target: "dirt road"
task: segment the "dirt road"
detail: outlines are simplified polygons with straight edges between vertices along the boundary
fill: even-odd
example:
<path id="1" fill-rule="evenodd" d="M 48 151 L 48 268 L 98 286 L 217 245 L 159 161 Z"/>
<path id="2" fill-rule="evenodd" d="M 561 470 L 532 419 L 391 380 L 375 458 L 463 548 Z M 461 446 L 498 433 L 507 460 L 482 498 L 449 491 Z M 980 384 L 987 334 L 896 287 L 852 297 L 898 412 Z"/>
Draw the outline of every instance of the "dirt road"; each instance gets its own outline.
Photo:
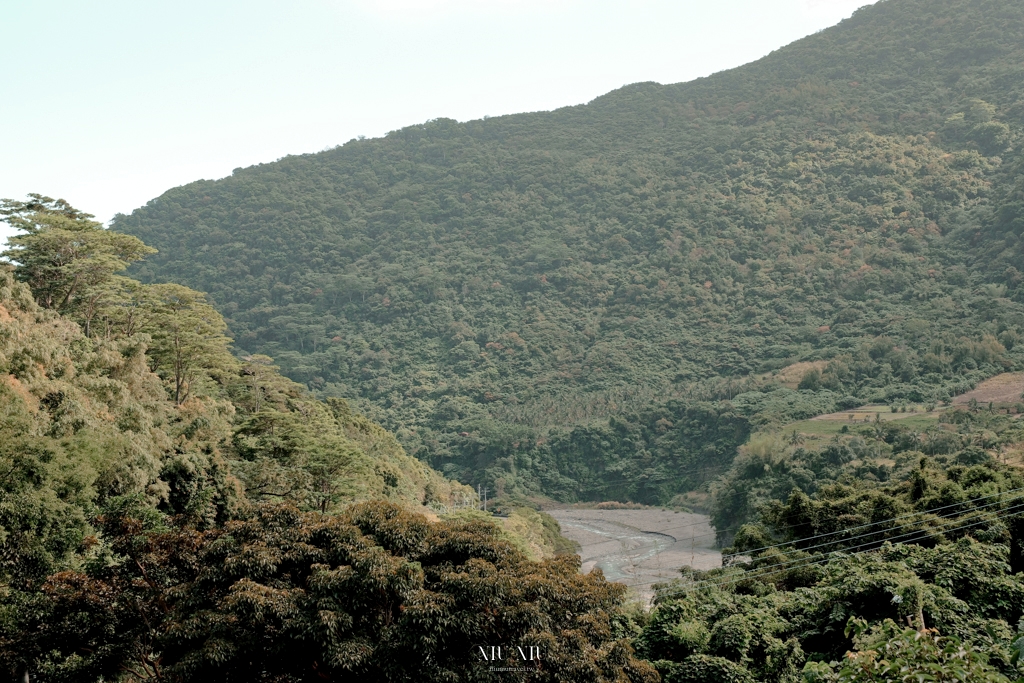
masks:
<path id="1" fill-rule="evenodd" d="M 581 544 L 582 571 L 587 572 L 598 566 L 609 580 L 625 583 L 644 601 L 653 597 L 652 584 L 677 578 L 679 567 L 690 566 L 701 570 L 721 566 L 721 552 L 715 548 L 715 536 L 707 516 L 659 509 L 624 510 L 568 509 L 547 510 L 561 525 L 563 535 Z"/>

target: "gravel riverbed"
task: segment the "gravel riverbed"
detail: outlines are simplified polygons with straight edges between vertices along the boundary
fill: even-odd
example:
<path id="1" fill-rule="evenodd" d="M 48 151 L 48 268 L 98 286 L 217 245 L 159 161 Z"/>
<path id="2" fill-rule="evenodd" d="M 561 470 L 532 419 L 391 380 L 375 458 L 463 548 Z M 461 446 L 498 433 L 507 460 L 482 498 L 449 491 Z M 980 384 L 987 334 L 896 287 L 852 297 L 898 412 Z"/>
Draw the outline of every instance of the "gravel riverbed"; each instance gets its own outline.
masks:
<path id="1" fill-rule="evenodd" d="M 600 568 L 609 580 L 624 583 L 642 600 L 650 600 L 653 596 L 652 584 L 678 578 L 680 567 L 687 566 L 704 570 L 721 566 L 721 553 L 715 546 L 715 534 L 706 515 L 659 509 L 618 510 L 578 509 L 552 509 L 546 511 L 560 523 L 563 535 L 580 543 L 581 571 L 588 572 L 595 567 Z"/>

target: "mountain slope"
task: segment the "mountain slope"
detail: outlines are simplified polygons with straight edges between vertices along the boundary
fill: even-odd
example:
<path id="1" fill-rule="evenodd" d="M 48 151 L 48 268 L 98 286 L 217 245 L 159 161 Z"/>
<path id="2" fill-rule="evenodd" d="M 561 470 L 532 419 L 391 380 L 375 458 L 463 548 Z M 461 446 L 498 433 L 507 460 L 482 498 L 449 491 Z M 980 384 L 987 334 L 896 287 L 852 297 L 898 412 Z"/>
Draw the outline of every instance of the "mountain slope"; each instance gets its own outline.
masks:
<path id="1" fill-rule="evenodd" d="M 1024 8 L 1009 0 L 887 0 L 749 65 L 684 85 L 631 85 L 579 107 L 460 123 L 442 119 L 316 154 L 289 158 L 173 189 L 113 225 L 160 249 L 134 272 L 145 281 L 176 280 L 209 292 L 242 349 L 272 355 L 286 374 L 324 395 L 348 397 L 395 432 L 410 451 L 463 480 L 491 484 L 501 492 L 541 490 L 553 495 L 666 499 L 727 466 L 752 424 L 868 401 L 937 400 L 1018 361 L 1024 314 L 1019 298 L 1018 142 L 1024 122 Z M 798 361 L 820 361 L 796 394 L 761 376 Z"/>
<path id="2" fill-rule="evenodd" d="M 470 497 L 468 492 L 404 453 L 392 435 L 336 400 L 326 407 L 266 366 L 259 381 L 265 398 L 261 411 L 251 416 L 248 366 L 226 355 L 227 365 L 217 368 L 215 381 L 197 382 L 192 396 L 177 405 L 165 381 L 151 370 L 151 335 L 148 330 L 128 336 L 86 337 L 74 321 L 38 306 L 27 286 L 15 281 L 10 266 L 2 266 L 0 278 L 0 472 L 0 585 L 24 585 L 81 559 L 95 541 L 97 514 L 134 499 L 170 515 L 193 519 L 197 525 L 220 523 L 237 513 L 246 501 L 289 499 L 299 505 L 314 504 L 321 493 L 317 456 L 331 448 L 331 474 L 345 478 L 330 494 L 331 510 L 355 500 L 386 499 L 414 508 L 425 502 L 451 503 L 453 497 Z"/>

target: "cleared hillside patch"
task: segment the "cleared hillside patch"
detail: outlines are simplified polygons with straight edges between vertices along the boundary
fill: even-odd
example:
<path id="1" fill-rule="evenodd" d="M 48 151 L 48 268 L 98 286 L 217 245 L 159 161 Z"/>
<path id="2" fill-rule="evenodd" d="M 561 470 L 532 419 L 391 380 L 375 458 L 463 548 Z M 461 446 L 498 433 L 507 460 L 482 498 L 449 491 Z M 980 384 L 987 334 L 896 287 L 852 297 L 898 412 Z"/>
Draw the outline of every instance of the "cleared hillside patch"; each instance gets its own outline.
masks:
<path id="1" fill-rule="evenodd" d="M 953 405 L 970 405 L 973 400 L 976 404 L 986 406 L 991 402 L 994 408 L 1005 409 L 1012 408 L 1013 412 L 1017 412 L 1016 407 L 1024 403 L 1024 372 L 1016 372 L 1012 373 L 1002 373 L 982 382 L 973 390 L 960 395 L 953 399 Z"/>

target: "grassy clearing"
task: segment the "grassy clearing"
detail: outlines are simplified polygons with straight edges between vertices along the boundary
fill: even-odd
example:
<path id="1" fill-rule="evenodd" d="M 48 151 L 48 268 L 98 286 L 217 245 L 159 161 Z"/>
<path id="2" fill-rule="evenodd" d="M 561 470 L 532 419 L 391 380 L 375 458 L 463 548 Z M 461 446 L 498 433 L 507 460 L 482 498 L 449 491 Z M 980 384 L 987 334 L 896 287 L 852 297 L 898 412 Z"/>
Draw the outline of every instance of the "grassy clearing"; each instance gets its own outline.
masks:
<path id="1" fill-rule="evenodd" d="M 986 405 L 991 403 L 998 408 L 1008 408 L 1015 407 L 1024 401 L 1024 373 L 1002 373 L 982 382 L 973 390 L 956 397 L 953 401 L 954 405 L 969 405 L 973 399 L 977 404 Z"/>
<path id="2" fill-rule="evenodd" d="M 941 407 L 929 410 L 930 406 L 923 404 L 910 404 L 901 408 L 899 412 L 893 412 L 891 406 L 883 404 L 869 404 L 853 409 L 819 416 L 785 425 L 779 431 L 787 435 L 795 433 L 813 441 L 843 433 L 843 427 L 847 427 L 847 432 L 856 432 L 860 428 L 878 421 L 894 421 L 913 429 L 924 430 L 935 425 L 943 412 L 970 404 L 972 399 L 978 404 L 986 405 L 991 401 L 995 409 L 1012 413 L 1018 412 L 1017 406 L 1024 388 L 1024 373 L 1003 373 L 983 382 L 975 389 L 954 399 L 951 406 Z M 1024 465 L 1024 451 L 1019 457 Z"/>
<path id="3" fill-rule="evenodd" d="M 805 442 L 816 442 L 825 440 L 839 434 L 848 433 L 857 433 L 865 428 L 870 430 L 876 421 L 890 422 L 897 421 L 911 429 L 924 430 L 937 423 L 942 410 L 927 412 L 924 406 L 909 406 L 906 412 L 892 413 L 890 406 L 880 405 L 868 405 L 852 410 L 820 416 L 811 419 L 790 423 L 777 430 L 787 436 L 795 433 L 803 438 Z"/>

